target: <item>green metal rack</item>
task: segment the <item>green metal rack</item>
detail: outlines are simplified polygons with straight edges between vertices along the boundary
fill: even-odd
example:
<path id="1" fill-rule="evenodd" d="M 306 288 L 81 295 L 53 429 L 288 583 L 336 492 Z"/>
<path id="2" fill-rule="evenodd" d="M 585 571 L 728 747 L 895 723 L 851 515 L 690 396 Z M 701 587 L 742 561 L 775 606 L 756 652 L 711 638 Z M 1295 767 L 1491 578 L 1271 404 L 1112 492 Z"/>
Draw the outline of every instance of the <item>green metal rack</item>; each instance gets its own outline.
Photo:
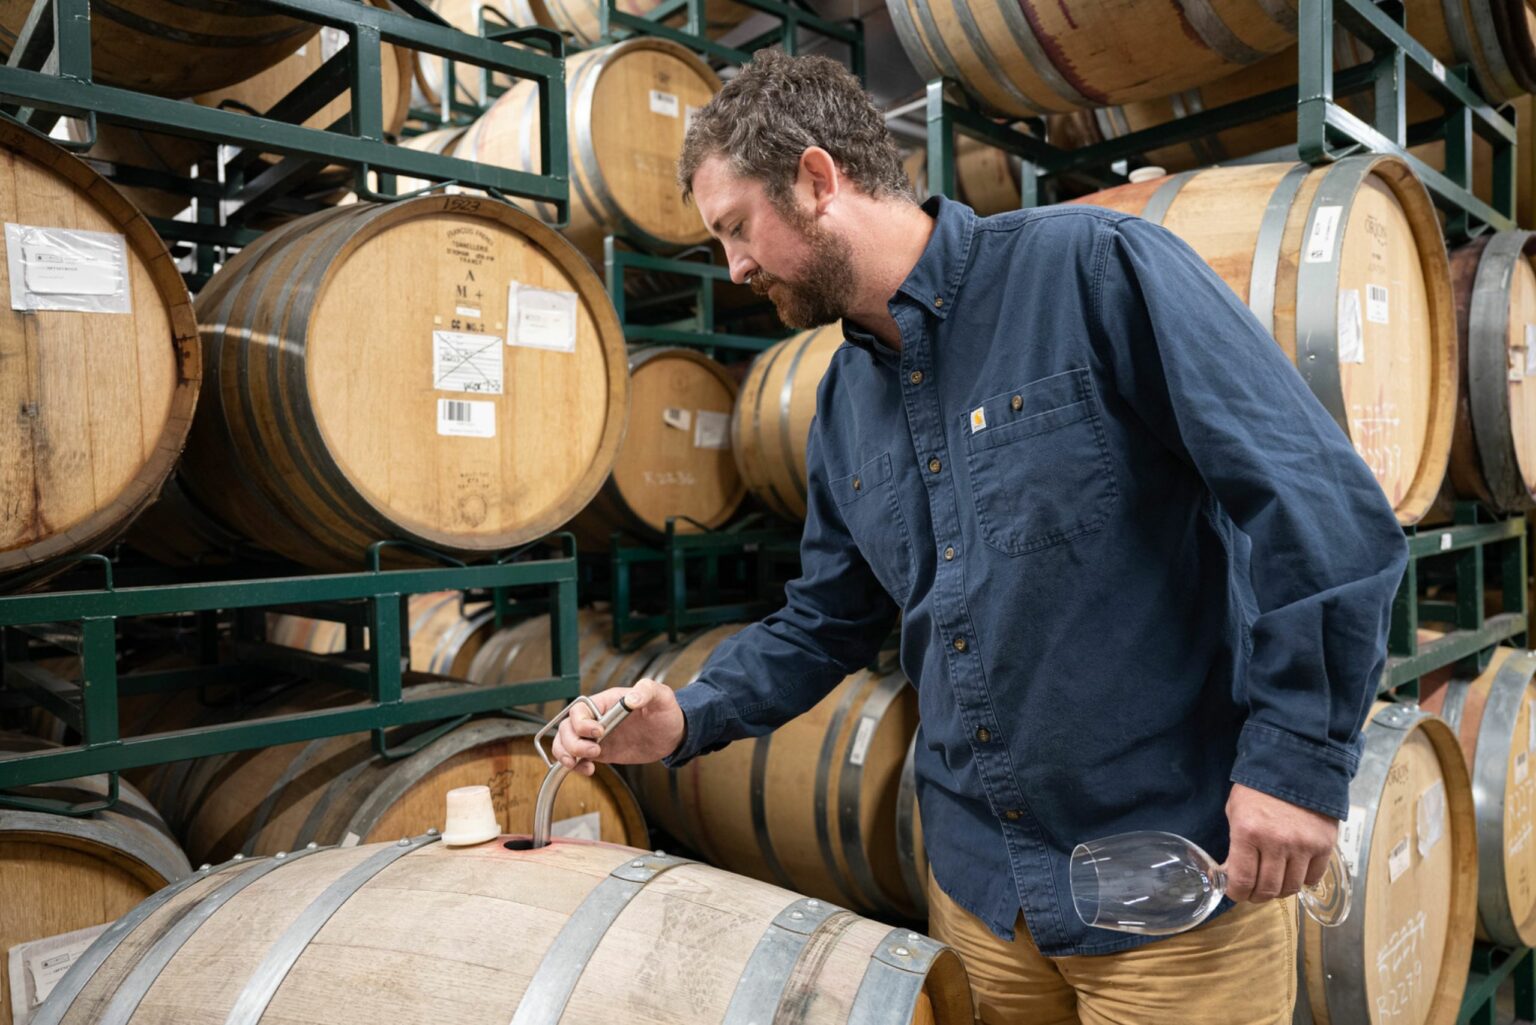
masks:
<path id="1" fill-rule="evenodd" d="M 419 0 L 401 0 L 402 14 L 356 0 L 249 0 L 249 6 L 341 30 L 349 42 L 268 112 L 243 114 L 104 85 L 92 79 L 89 0 L 37 0 L 7 64 L 0 67 L 0 112 L 46 133 L 61 115 L 84 120 L 86 137 L 71 145 L 84 150 L 95 144 L 98 119 L 156 132 L 189 137 L 236 148 L 222 163 L 222 178 L 187 179 L 139 168 L 113 167 L 111 177 L 118 183 L 181 190 L 199 204 L 196 221 L 152 220 L 167 241 L 238 247 L 257 237 L 249 225 L 254 215 L 270 209 L 305 212 L 290 195 L 325 165 L 343 164 L 355 169 L 355 191 L 363 199 L 389 199 L 369 188 L 369 171 L 460 183 L 498 195 L 509 194 L 552 203 L 563 223 L 569 211 L 568 148 L 562 39 L 545 29 L 512 29 L 500 37 L 546 51 L 510 46 L 453 30 Z M 380 51 L 385 42 L 539 83 L 540 145 L 546 174 L 534 174 L 401 147 L 385 141 Z M 350 93 L 350 113 L 323 130 L 302 123 L 343 92 Z M 275 166 L 257 160 L 259 154 L 280 154 Z"/>
<path id="2" fill-rule="evenodd" d="M 610 554 L 611 576 L 609 583 L 612 614 L 612 643 L 618 648 L 633 647 L 638 634 L 642 639 L 664 630 L 673 642 L 689 630 L 726 623 L 755 620 L 783 603 L 781 582 L 776 582 L 773 569 L 778 566 L 798 568 L 799 531 L 770 524 L 755 514 L 724 530 L 678 530 L 677 518 L 668 518 L 666 538 L 656 547 L 625 546 L 623 535 L 614 534 Z M 661 588 L 664 611 L 650 614 L 635 612 L 636 568 L 659 565 L 665 578 Z M 722 601 L 721 563 L 749 558 L 756 561 L 747 593 L 732 601 Z M 697 575 L 697 592 L 690 589 L 690 575 Z M 689 603 L 702 591 L 702 605 Z"/>
<path id="3" fill-rule="evenodd" d="M 961 95 L 953 83 L 940 79 L 929 83 L 927 92 L 928 180 L 932 192 L 955 196 L 954 139 L 956 131 L 1022 158 L 1021 206 L 1039 205 L 1041 182 L 1074 174 L 1106 188 L 1126 181 L 1114 167 L 1151 150 L 1207 137 L 1227 129 L 1293 111 L 1298 115 L 1297 142 L 1299 160 L 1320 165 L 1363 151 L 1394 154 L 1409 162 L 1447 216 L 1446 233 L 1454 239 L 1469 239 L 1489 229 L 1504 230 L 1513 227 L 1515 127 L 1471 87 L 1469 67 L 1446 68 L 1408 33 L 1401 3 L 1378 6 L 1371 0 L 1299 0 L 1299 84 L 1081 148 L 1066 151 L 1046 142 L 1044 125 L 1037 120 L 1021 125 L 1004 125 L 949 97 Z M 1471 194 L 1474 132 L 1492 145 L 1494 202 L 1491 207 Z M 1350 31 L 1377 55 L 1370 63 L 1346 70 L 1334 68 L 1334 28 Z M 1406 121 L 1404 97 L 1409 81 L 1445 107 L 1445 114 L 1410 127 Z M 1406 151 L 1408 146 L 1435 139 L 1445 140 L 1447 169 L 1442 173 Z M 1368 124 L 1337 103 L 1341 97 L 1367 91 L 1375 93 L 1374 121 Z"/>
<path id="4" fill-rule="evenodd" d="M 1515 1022 L 1536 1022 L 1536 957 L 1530 949 L 1511 951 L 1479 943 L 1474 950 L 1467 986 L 1456 1025 L 1497 1025 L 1497 993 L 1506 982 L 1512 983 Z"/>
<path id="5" fill-rule="evenodd" d="M 549 558 L 516 562 L 517 552 L 493 564 L 416 569 L 381 569 L 380 553 L 399 542 L 373 545 L 366 572 L 121 588 L 114 586 L 110 562 L 103 556 L 82 557 L 104 568 L 106 579 L 102 588 L 0 597 L 1 683 L 57 716 L 80 734 L 78 746 L 18 755 L 0 754 L 0 806 L 80 813 L 88 810 L 3 793 L 18 787 L 100 773 L 116 774 L 123 769 L 351 733 L 371 732 L 376 752 L 386 757 L 406 756 L 470 716 L 537 702 L 573 698 L 580 692 L 576 625 L 577 569 L 574 538 L 562 534 L 563 554 Z M 547 594 L 552 634 L 552 678 L 415 698 L 402 688 L 402 597 L 443 590 L 490 590 L 531 587 Z M 360 666 L 355 654 L 335 659 L 264 643 L 259 629 L 236 629 L 236 663 L 117 675 L 118 626 L 133 617 L 212 613 L 226 609 L 247 620 L 268 608 L 300 606 L 313 614 L 318 603 L 363 602 L 371 643 Z M 118 697 L 205 687 L 218 683 L 250 688 L 276 671 L 328 680 L 360 691 L 361 702 L 344 708 L 266 717 L 213 726 L 124 737 L 119 732 Z M 28 657 L 26 632 L 47 626 L 56 632 L 78 634 L 83 671 L 78 684 L 49 672 Z M 404 746 L 391 747 L 387 731 L 396 726 L 439 723 Z"/>
<path id="6" fill-rule="evenodd" d="M 1494 646 L 1508 641 L 1524 646 L 1528 622 L 1526 579 L 1527 567 L 1526 519 L 1517 517 L 1487 522 L 1474 503 L 1459 503 L 1454 524 L 1443 528 L 1409 528 L 1409 563 L 1393 605 L 1388 644 L 1388 658 L 1380 689 L 1406 699 L 1417 699 L 1419 677 L 1456 662 L 1468 671 L 1481 673 Z M 1424 569 L 1451 569 L 1455 585 L 1453 601 L 1421 599 Z M 1485 573 L 1491 565 L 1496 568 L 1503 598 L 1503 610 L 1490 616 L 1487 611 Z M 1429 622 L 1455 626 L 1438 639 L 1420 645 L 1417 636 L 1418 626 Z"/>
<path id="7" fill-rule="evenodd" d="M 715 303 L 715 284 L 730 281 L 730 270 L 715 263 L 707 249 L 703 250 L 704 259 L 691 259 L 686 256 L 663 257 L 619 245 L 620 239 L 608 235 L 604 248 L 604 269 L 609 297 L 618 315 L 627 343 L 681 345 L 700 349 L 713 358 L 721 350 L 751 354 L 765 350 L 790 333 L 782 329 L 767 337 L 718 331 Z M 678 281 L 678 295 L 670 297 L 683 307 L 679 319 L 663 323 L 637 322 L 626 287 L 630 273 L 669 275 Z"/>
<path id="8" fill-rule="evenodd" d="M 648 35 L 670 40 L 724 64 L 740 65 L 746 63 L 757 50 L 776 45 L 791 54 L 799 54 L 802 30 L 848 48 L 848 67 L 863 82 L 866 67 L 862 22 L 856 18 L 836 22 L 817 15 L 806 0 L 732 0 L 739 5 L 775 18 L 779 24 L 736 46 L 728 46 L 709 38 L 707 27 L 707 0 L 667 0 L 644 14 L 632 14 L 619 9 L 618 0 L 606 0 L 600 11 L 600 46 L 635 35 Z M 680 29 L 665 23 L 680 13 L 685 14 L 685 23 Z"/>

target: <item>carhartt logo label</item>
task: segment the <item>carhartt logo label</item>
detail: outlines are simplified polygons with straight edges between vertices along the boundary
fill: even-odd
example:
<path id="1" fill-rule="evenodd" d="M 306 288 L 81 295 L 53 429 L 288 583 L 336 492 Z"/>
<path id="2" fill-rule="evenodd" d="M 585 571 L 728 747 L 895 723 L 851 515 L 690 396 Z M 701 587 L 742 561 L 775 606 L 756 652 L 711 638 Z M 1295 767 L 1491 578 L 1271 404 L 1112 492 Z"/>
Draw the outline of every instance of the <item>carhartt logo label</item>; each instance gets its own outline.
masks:
<path id="1" fill-rule="evenodd" d="M 987 427 L 984 407 L 978 407 L 971 412 L 970 417 L 970 421 L 972 432 L 976 433 Z"/>

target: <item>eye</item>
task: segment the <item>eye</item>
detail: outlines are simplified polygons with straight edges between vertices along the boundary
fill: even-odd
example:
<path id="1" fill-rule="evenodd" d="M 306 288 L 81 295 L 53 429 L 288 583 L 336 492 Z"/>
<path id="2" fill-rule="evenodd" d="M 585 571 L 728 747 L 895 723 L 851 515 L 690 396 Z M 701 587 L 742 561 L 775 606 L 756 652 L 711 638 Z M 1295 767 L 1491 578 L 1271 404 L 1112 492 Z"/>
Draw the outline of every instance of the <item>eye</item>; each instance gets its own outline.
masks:
<path id="1" fill-rule="evenodd" d="M 744 225 L 744 221 L 742 222 L 738 222 L 731 230 L 729 234 L 731 238 L 739 238 L 741 235 L 742 229 Z"/>

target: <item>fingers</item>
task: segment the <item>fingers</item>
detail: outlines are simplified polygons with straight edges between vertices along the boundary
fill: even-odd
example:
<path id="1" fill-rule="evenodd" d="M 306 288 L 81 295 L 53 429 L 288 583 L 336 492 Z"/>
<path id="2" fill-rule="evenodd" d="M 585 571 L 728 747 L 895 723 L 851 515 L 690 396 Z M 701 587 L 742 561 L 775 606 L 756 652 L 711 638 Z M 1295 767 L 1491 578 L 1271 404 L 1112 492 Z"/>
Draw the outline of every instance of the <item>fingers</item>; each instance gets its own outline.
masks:
<path id="1" fill-rule="evenodd" d="M 1312 858 L 1304 875 L 1304 885 L 1308 887 L 1315 886 L 1323 877 L 1327 870 L 1332 850 L 1331 849 Z"/>
<path id="2" fill-rule="evenodd" d="M 1244 901 L 1252 899 L 1253 890 L 1258 878 L 1260 867 L 1258 850 L 1239 838 L 1233 837 L 1227 861 L 1222 867 L 1226 874 L 1228 882 L 1226 896 L 1233 901 Z"/>
<path id="3" fill-rule="evenodd" d="M 1311 860 L 1306 854 L 1291 854 L 1286 861 L 1283 876 L 1279 897 L 1287 898 L 1296 894 L 1305 883 L 1305 878 L 1310 866 Z"/>

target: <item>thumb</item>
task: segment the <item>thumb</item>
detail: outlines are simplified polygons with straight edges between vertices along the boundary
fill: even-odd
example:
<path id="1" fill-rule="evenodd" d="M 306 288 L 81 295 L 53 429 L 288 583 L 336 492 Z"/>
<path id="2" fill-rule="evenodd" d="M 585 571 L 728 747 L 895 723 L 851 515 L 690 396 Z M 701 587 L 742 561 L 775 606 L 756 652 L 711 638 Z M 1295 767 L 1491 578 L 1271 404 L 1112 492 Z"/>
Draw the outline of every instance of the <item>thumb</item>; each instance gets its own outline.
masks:
<path id="1" fill-rule="evenodd" d="M 632 712 L 637 711 L 655 701 L 663 685 L 650 678 L 642 678 L 624 696 L 624 700 Z"/>

